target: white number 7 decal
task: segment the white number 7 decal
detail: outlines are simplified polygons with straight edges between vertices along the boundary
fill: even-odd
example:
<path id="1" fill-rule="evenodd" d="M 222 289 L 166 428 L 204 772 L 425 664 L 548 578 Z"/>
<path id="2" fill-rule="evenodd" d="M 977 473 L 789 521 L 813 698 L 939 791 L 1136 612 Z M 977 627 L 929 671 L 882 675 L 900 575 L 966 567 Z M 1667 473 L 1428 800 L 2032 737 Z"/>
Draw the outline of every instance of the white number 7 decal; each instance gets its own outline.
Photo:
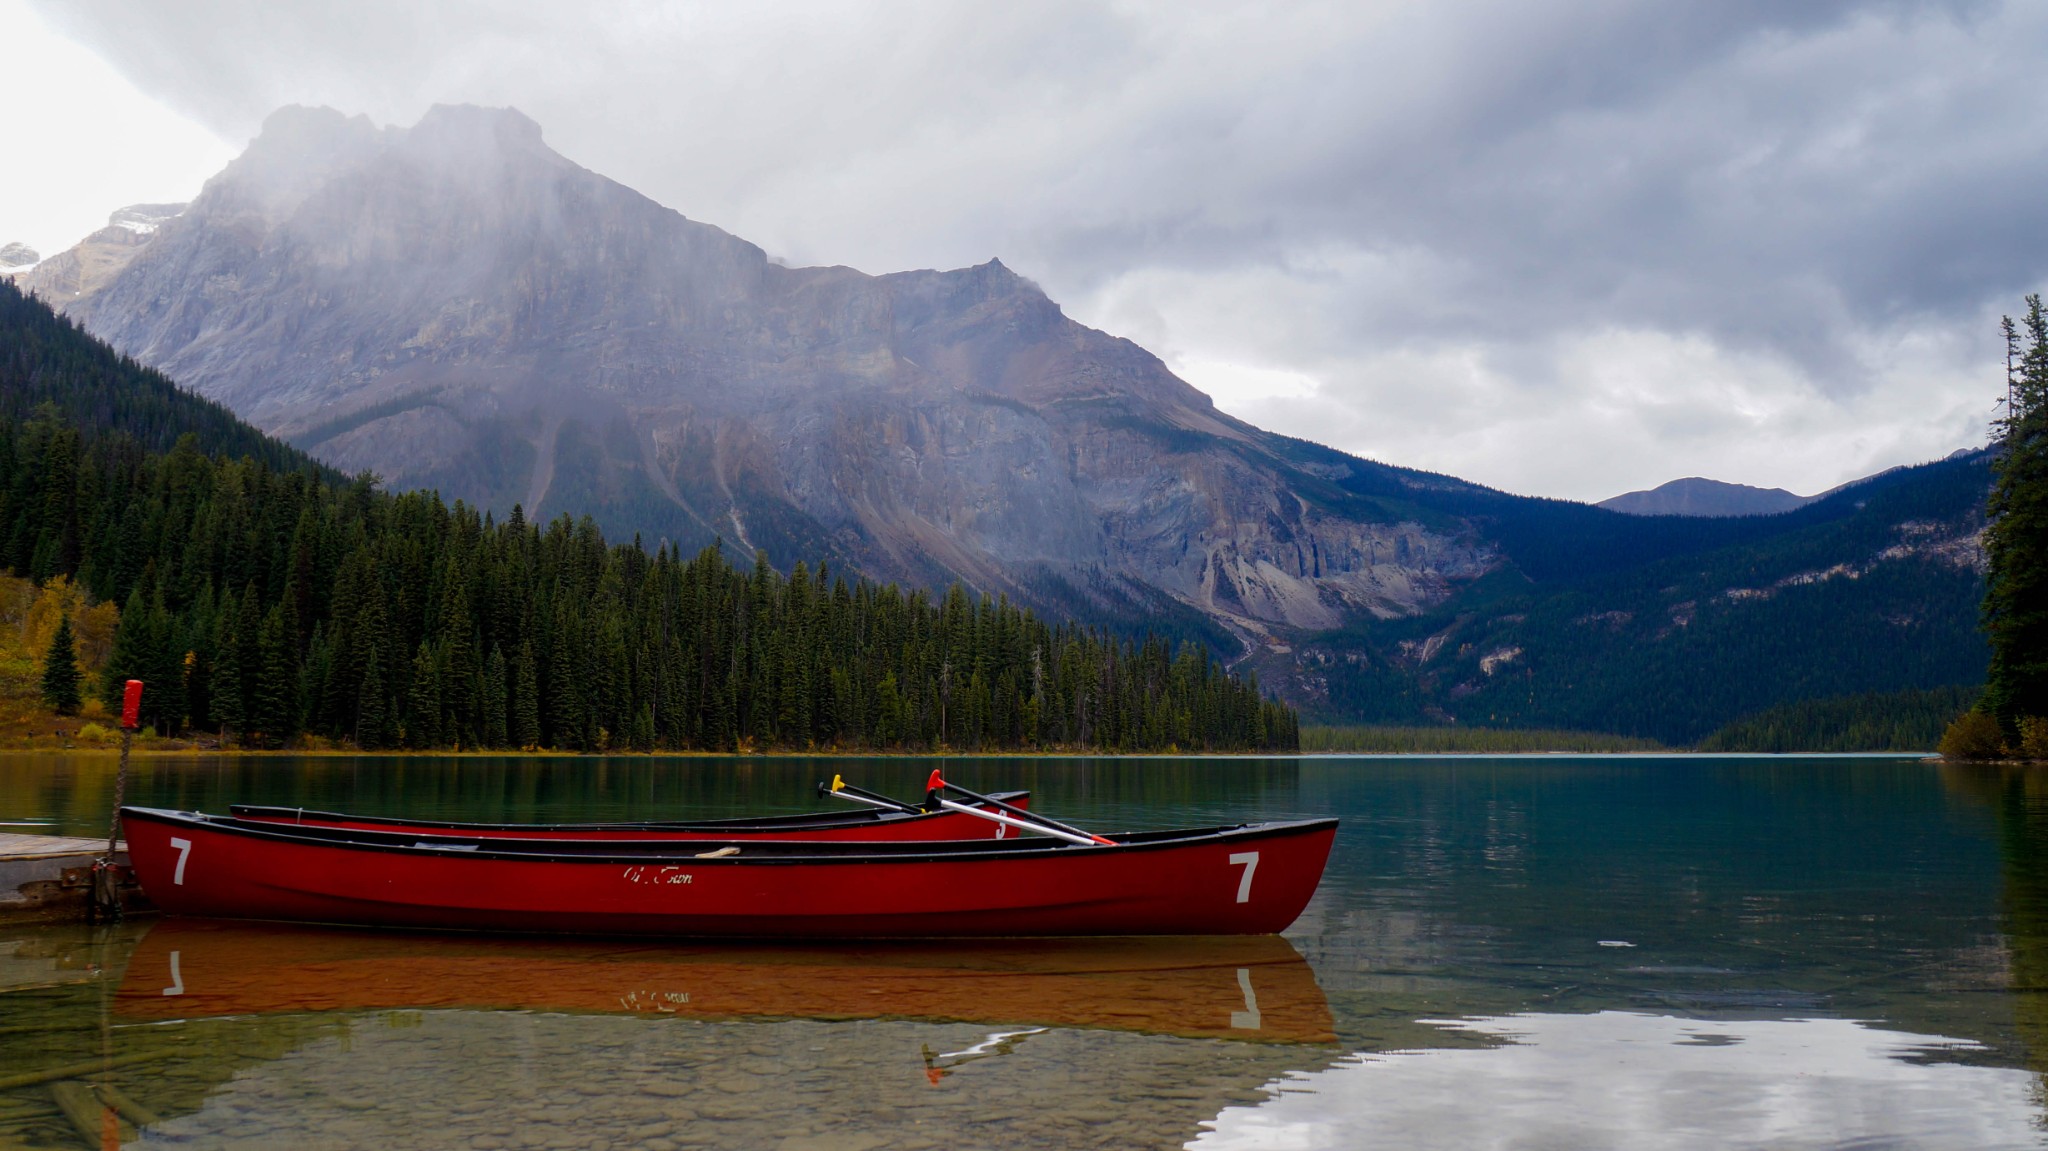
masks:
<path id="1" fill-rule="evenodd" d="M 178 859 L 174 870 L 173 881 L 174 885 L 182 885 L 186 866 L 192 844 L 188 839 L 172 837 L 169 841 L 171 847 L 178 852 Z M 1240 902 L 1244 901 L 1241 894 Z"/>
<path id="2" fill-rule="evenodd" d="M 1242 865 L 1244 869 L 1238 888 L 1236 898 L 1237 903 L 1249 903 L 1252 882 L 1259 860 L 1259 852 L 1232 853 L 1227 859 L 1231 865 Z"/>

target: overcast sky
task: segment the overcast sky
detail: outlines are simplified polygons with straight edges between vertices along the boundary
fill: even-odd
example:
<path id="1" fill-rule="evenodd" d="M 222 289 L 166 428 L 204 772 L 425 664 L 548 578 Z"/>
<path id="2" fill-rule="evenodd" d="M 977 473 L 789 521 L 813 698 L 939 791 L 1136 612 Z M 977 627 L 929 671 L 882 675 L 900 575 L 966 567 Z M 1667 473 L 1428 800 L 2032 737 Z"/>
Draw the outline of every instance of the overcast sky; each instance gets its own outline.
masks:
<path id="1" fill-rule="evenodd" d="M 314 103 L 408 125 L 435 101 L 514 105 L 542 124 L 548 143 L 572 159 L 796 263 L 845 263 L 871 272 L 968 265 L 998 255 L 1086 323 L 1139 340 L 1232 413 L 1275 430 L 1532 494 L 1594 499 L 1690 474 L 1806 492 L 1980 442 L 2002 379 L 1996 319 L 2048 278 L 2048 4 L 1909 0 L 1353 0 L 1347 3 L 1134 2 L 698 4 L 620 0 L 293 0 L 0 0 L 0 70 L 17 96 L 0 129 L 0 237 L 60 248 L 124 203 L 190 196 L 282 103 Z"/>

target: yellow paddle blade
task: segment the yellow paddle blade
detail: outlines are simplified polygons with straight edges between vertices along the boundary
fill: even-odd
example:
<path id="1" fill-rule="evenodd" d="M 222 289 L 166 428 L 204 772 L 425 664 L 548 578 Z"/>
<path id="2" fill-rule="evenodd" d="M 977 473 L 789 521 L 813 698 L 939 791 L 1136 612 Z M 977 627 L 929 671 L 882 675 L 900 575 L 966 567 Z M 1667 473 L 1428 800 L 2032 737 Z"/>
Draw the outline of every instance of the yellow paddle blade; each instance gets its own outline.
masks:
<path id="1" fill-rule="evenodd" d="M 841 776 L 835 773 L 832 781 L 830 790 L 836 792 L 843 789 L 845 785 Z"/>

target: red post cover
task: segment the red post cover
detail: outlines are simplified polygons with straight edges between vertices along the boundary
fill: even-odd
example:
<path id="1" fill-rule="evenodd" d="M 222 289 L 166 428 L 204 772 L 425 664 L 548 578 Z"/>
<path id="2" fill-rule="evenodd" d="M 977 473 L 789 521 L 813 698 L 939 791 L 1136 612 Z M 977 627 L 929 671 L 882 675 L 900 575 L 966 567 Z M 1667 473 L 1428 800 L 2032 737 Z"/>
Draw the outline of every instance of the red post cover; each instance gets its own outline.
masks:
<path id="1" fill-rule="evenodd" d="M 124 692 L 121 723 L 123 727 L 132 730 L 140 726 L 139 716 L 143 682 L 136 679 L 130 679 L 126 681 Z"/>

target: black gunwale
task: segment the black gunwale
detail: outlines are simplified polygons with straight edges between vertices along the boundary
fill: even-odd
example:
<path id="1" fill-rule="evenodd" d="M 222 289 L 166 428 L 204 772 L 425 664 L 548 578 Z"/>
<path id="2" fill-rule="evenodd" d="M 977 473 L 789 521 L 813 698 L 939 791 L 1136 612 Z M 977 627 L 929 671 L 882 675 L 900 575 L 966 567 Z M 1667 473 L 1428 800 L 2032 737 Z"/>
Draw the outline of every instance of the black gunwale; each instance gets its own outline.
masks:
<path id="1" fill-rule="evenodd" d="M 866 826 L 953 814 L 945 811 L 923 812 L 888 811 L 874 808 L 696 821 L 632 821 L 544 824 L 491 823 L 408 819 L 403 817 L 360 815 L 272 805 L 232 804 L 228 811 L 233 818 L 272 823 L 266 816 L 297 816 L 405 828 L 444 830 L 454 834 L 477 831 L 631 831 L 640 830 L 669 832 L 706 831 L 714 834 L 797 829 L 809 830 Z M 1012 802 L 1031 793 L 1027 791 L 991 792 L 991 797 Z"/>
<path id="2" fill-rule="evenodd" d="M 716 839 L 690 844 L 688 850 L 656 841 L 511 840 L 491 838 L 424 846 L 414 846 L 403 833 L 254 823 L 196 813 L 123 806 L 122 818 L 177 827 L 195 827 L 230 835 L 290 844 L 427 857 L 536 863 L 653 864 L 699 866 L 784 866 L 987 861 L 1092 855 L 1147 853 L 1209 842 L 1255 841 L 1309 834 L 1339 826 L 1335 817 L 1145 832 L 1111 833 L 1112 843 L 1082 845 L 1044 839 L 873 842 L 757 841 L 727 844 L 741 850 L 734 855 L 712 858 L 697 849 L 715 850 Z M 534 846 L 534 851 L 505 851 L 507 843 Z"/>

